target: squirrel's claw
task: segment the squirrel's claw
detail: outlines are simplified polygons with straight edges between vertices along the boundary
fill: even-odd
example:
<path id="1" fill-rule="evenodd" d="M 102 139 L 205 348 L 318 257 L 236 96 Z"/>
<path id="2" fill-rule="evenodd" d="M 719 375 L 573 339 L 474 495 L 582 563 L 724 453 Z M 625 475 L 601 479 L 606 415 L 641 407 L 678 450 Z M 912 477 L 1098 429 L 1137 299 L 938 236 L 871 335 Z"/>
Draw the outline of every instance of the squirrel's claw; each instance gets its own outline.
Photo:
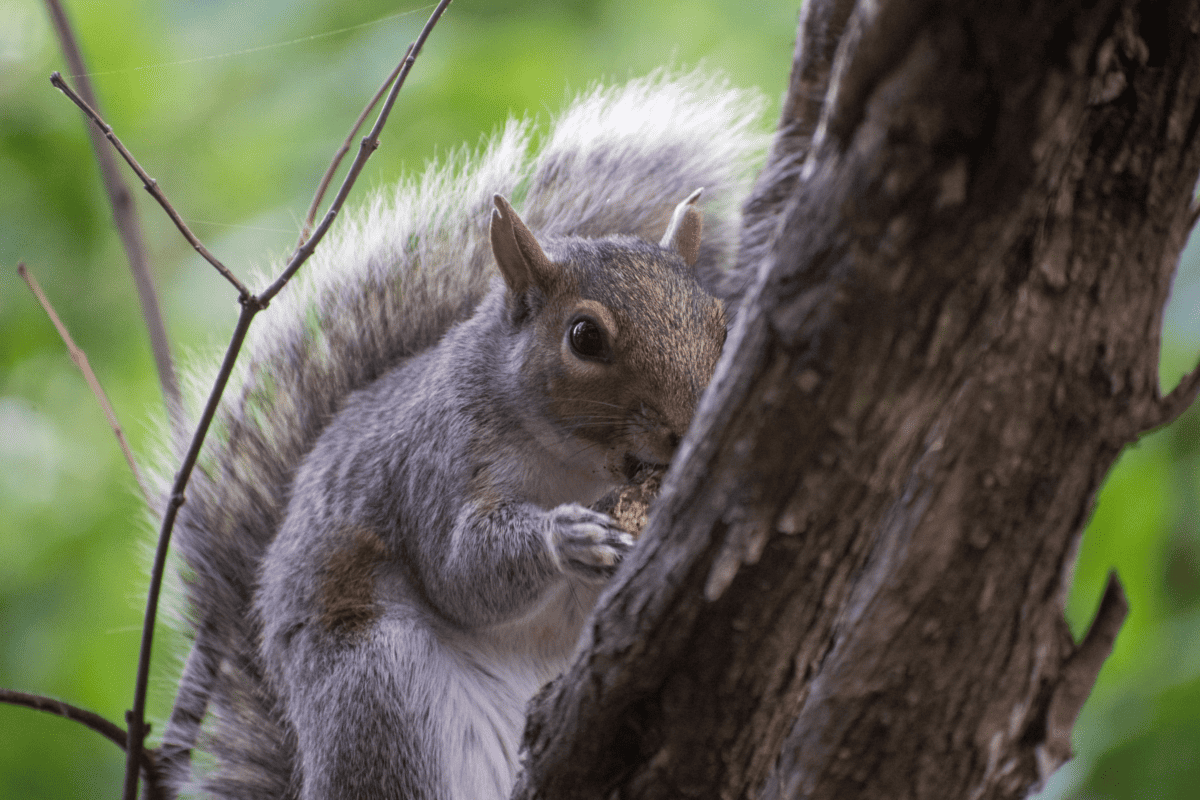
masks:
<path id="1" fill-rule="evenodd" d="M 554 555 L 563 571 L 593 582 L 603 581 L 612 575 L 634 543 L 633 536 L 619 527 L 611 517 L 576 504 L 563 504 L 550 511 L 551 538 Z"/>

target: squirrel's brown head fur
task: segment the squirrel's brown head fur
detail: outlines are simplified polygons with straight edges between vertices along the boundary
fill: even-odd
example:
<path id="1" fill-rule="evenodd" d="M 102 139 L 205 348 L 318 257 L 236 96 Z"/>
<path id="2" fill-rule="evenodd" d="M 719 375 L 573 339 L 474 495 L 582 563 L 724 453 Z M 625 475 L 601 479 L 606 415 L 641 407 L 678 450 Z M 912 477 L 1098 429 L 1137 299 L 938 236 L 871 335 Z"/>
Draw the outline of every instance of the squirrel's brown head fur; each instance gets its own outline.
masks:
<path id="1" fill-rule="evenodd" d="M 540 383 L 547 403 L 546 414 L 566 436 L 603 454 L 606 468 L 618 479 L 627 478 L 638 463 L 667 464 L 690 424 L 701 394 L 710 380 L 725 337 L 726 319 L 722 303 L 704 290 L 691 270 L 699 249 L 701 224 L 694 194 L 678 206 L 661 244 L 627 236 L 551 239 L 542 246 L 503 199 L 498 197 L 492 223 L 492 246 L 508 290 L 508 308 L 514 323 L 530 325 L 530 345 L 523 348 L 522 375 Z"/>

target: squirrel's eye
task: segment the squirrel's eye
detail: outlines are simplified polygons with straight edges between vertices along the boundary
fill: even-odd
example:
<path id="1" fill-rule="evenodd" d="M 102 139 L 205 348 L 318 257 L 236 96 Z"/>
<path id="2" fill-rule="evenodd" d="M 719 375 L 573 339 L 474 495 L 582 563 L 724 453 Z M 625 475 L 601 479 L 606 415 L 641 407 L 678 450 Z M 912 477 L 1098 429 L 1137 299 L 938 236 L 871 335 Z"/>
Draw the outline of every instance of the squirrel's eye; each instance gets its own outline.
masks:
<path id="1" fill-rule="evenodd" d="M 604 333 L 598 324 L 591 319 L 583 318 L 572 323 L 569 332 L 569 341 L 574 352 L 582 357 L 594 359 L 601 359 L 605 358 L 607 351 Z"/>

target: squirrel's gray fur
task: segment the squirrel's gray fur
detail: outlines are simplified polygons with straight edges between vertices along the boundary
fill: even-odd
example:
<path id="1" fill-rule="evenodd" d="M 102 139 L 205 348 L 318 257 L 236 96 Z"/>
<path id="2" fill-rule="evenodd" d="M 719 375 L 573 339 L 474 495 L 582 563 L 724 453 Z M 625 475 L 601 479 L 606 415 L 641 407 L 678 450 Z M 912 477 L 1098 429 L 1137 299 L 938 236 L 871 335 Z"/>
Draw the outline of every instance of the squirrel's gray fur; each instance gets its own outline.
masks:
<path id="1" fill-rule="evenodd" d="M 761 149 L 758 96 L 701 74 L 658 74 L 575 99 L 533 151 L 529 121 L 512 121 L 475 156 L 460 154 L 340 222 L 252 330 L 175 526 L 193 641 L 161 752 L 172 790 L 229 798 L 357 796 L 432 798 L 508 796 L 527 697 L 562 668 L 599 587 L 589 577 L 609 574 L 630 542 L 606 516 L 587 509 L 620 447 L 566 455 L 537 430 L 553 389 L 528 385 L 530 374 L 586 383 L 589 362 L 564 379 L 559 365 L 528 360 L 530 352 L 556 359 L 561 335 L 528 326 L 559 295 L 599 298 L 628 337 L 640 331 L 645 304 L 688 303 L 648 327 L 627 374 L 676 410 L 643 407 L 612 421 L 601 415 L 562 434 L 574 442 L 626 435 L 655 452 L 637 457 L 661 461 L 685 426 L 721 345 L 711 315 L 678 258 L 657 245 L 678 203 L 702 186 L 704 225 L 694 271 L 713 279 L 732 258 L 748 163 Z M 470 726 L 447 731 L 428 718 L 438 707 L 454 716 L 465 703 L 478 718 Z M 541 458 L 595 460 L 589 477 L 528 460 Z M 482 527 L 492 550 L 485 554 L 460 535 Z M 485 765 L 463 765 L 453 754 L 485 751 Z M 500 281 L 492 249 L 517 266 Z M 549 278 L 537 271 L 550 262 L 566 267 Z M 519 217 L 496 194 L 518 198 Z M 526 268 L 529 292 L 512 291 Z"/>

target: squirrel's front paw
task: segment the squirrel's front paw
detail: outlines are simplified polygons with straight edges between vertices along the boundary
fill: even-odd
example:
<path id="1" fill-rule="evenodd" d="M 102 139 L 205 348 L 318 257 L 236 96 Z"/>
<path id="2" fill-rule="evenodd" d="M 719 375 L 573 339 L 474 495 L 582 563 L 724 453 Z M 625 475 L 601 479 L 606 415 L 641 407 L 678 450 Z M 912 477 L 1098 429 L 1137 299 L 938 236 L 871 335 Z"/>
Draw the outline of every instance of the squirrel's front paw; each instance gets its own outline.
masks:
<path id="1" fill-rule="evenodd" d="M 592 581 L 598 581 L 610 577 L 634 543 L 634 537 L 619 527 L 611 517 L 576 504 L 563 504 L 550 511 L 552 545 L 563 570 Z"/>

